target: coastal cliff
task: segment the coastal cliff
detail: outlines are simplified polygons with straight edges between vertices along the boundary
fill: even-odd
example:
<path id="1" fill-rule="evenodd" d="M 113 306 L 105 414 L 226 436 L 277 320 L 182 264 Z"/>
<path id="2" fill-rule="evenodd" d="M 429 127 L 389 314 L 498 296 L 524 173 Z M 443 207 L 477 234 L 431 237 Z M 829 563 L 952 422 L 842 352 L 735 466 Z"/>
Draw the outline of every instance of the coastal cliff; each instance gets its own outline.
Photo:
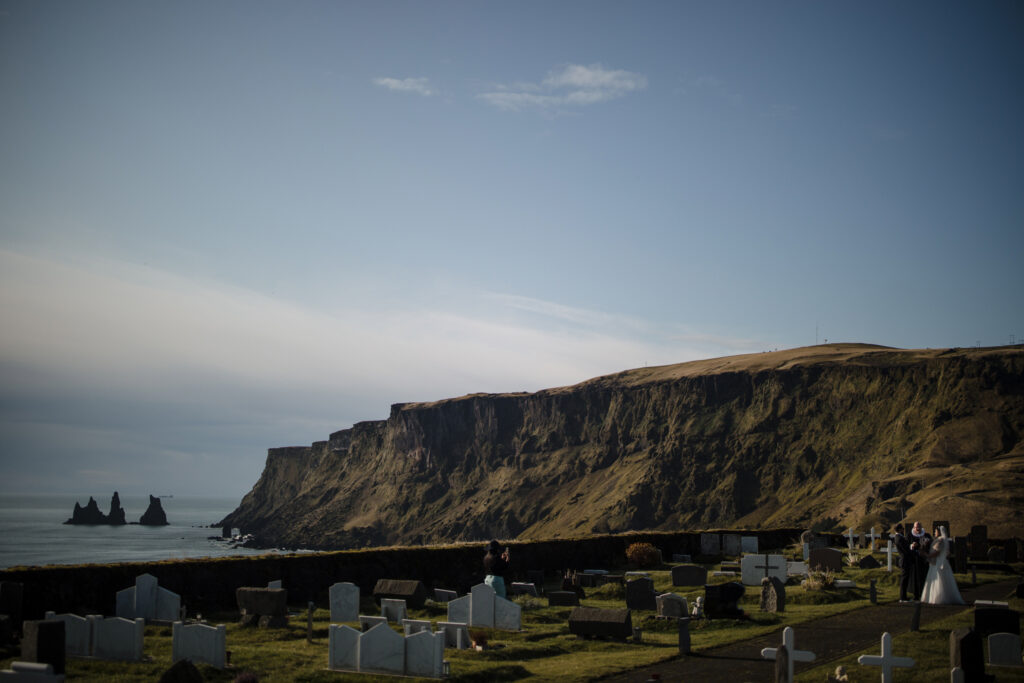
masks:
<path id="1" fill-rule="evenodd" d="M 973 524 L 988 524 L 990 536 L 1013 536 L 1024 522 L 1024 346 L 978 349 L 903 350 L 859 344 L 835 344 L 638 369 L 533 393 L 472 395 L 429 403 L 395 404 L 386 420 L 359 423 L 310 446 L 269 449 L 263 476 L 222 523 L 256 534 L 261 544 L 325 549 L 502 538 L 560 538 L 635 530 L 719 528 L 887 526 L 899 519 L 950 520 L 954 535 L 965 535 Z"/>

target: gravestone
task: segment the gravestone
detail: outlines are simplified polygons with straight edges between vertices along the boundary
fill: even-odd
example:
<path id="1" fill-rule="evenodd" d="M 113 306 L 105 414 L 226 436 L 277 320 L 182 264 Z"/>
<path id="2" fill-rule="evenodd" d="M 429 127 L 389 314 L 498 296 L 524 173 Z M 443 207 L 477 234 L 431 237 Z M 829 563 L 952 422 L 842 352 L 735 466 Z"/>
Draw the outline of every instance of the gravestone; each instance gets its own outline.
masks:
<path id="1" fill-rule="evenodd" d="M 180 609 L 180 596 L 172 591 L 159 587 L 156 577 L 148 574 L 137 575 L 135 585 L 117 592 L 115 598 L 116 607 L 115 612 L 116 616 L 131 620 L 139 617 L 149 620 L 172 622 L 179 619 Z"/>
<path id="2" fill-rule="evenodd" d="M 672 562 L 684 563 L 688 564 L 692 562 L 692 558 L 690 554 L 672 554 Z"/>
<path id="3" fill-rule="evenodd" d="M 785 600 L 786 596 L 784 583 L 774 576 L 762 578 L 761 587 L 760 610 L 768 612 L 781 612 L 785 611 Z"/>
<path id="4" fill-rule="evenodd" d="M 0 581 L 0 614 L 9 616 L 12 629 L 17 632 L 22 632 L 23 610 L 23 601 L 24 587 L 21 582 L 9 581 Z"/>
<path id="5" fill-rule="evenodd" d="M 496 595 L 493 588 L 485 584 L 478 584 L 472 588 L 470 594 L 447 602 L 447 622 L 464 623 L 477 627 L 495 628 L 502 630 L 518 631 L 521 627 L 521 608 L 518 604 Z"/>
<path id="6" fill-rule="evenodd" d="M 969 539 L 966 537 L 956 537 L 952 544 L 952 553 L 950 557 L 953 570 L 959 573 L 966 573 L 968 570 L 968 561 Z"/>
<path id="7" fill-rule="evenodd" d="M 186 625 L 181 622 L 175 622 L 172 626 L 172 663 L 181 660 L 188 660 L 194 663 L 204 663 L 219 669 L 224 669 L 226 664 L 226 626 L 222 624 L 215 627 L 202 624 L 196 624 Z"/>
<path id="8" fill-rule="evenodd" d="M 894 655 L 892 651 L 892 635 L 888 632 L 883 632 L 881 639 L 881 655 L 860 655 L 857 660 L 859 665 L 877 667 L 882 669 L 882 681 L 893 681 L 893 668 L 909 668 L 915 666 L 915 659 L 908 657 L 899 657 Z"/>
<path id="9" fill-rule="evenodd" d="M 471 595 L 467 595 L 449 601 L 446 605 L 447 609 L 447 619 L 449 622 L 462 623 L 469 623 L 470 617 L 470 613 Z"/>
<path id="10" fill-rule="evenodd" d="M 856 584 L 854 580 L 840 579 L 836 579 L 833 583 L 833 587 L 841 589 L 851 589 L 856 588 Z"/>
<path id="11" fill-rule="evenodd" d="M 11 661 L 10 669 L 0 671 L 0 680 L 16 683 L 63 683 L 65 679 L 65 674 L 55 674 L 52 664 L 18 661 Z"/>
<path id="12" fill-rule="evenodd" d="M 328 656 L 328 668 L 332 670 L 353 671 L 359 671 L 359 644 L 360 632 L 346 625 L 340 625 L 330 624 L 329 629 Z"/>
<path id="13" fill-rule="evenodd" d="M 657 596 L 656 600 L 657 610 L 657 616 L 665 618 L 680 618 L 689 616 L 689 607 L 686 598 L 674 593 L 665 593 Z"/>
<path id="14" fill-rule="evenodd" d="M 970 555 L 970 559 L 983 561 L 987 560 L 988 543 L 987 538 L 987 525 L 976 525 L 971 528 L 969 539 L 970 546 L 969 549 Z"/>
<path id="15" fill-rule="evenodd" d="M 532 583 L 536 586 L 538 593 L 543 593 L 544 587 L 544 570 L 527 570 L 526 574 L 528 582 Z"/>
<path id="16" fill-rule="evenodd" d="M 358 652 L 359 671 L 370 673 L 382 673 L 396 675 L 404 675 L 405 638 L 384 624 L 379 624 L 359 636 Z"/>
<path id="17" fill-rule="evenodd" d="M 619 639 L 627 639 L 633 635 L 630 609 L 607 609 L 584 607 L 577 607 L 572 610 L 568 622 L 570 633 L 584 638 L 597 637 L 609 637 Z"/>
<path id="18" fill-rule="evenodd" d="M 974 611 L 974 630 L 983 637 L 996 633 L 1012 633 L 1020 636 L 1020 613 L 1014 610 L 998 607 L 976 607 Z"/>
<path id="19" fill-rule="evenodd" d="M 456 591 L 444 589 L 436 588 L 434 590 L 434 601 L 442 603 L 446 603 L 457 598 L 458 596 Z"/>
<path id="20" fill-rule="evenodd" d="M 1024 667 L 1022 660 L 1021 638 L 1018 634 L 1008 633 L 995 633 L 988 636 L 989 664 L 995 666 L 1003 666 Z"/>
<path id="21" fill-rule="evenodd" d="M 399 623 L 406 618 L 406 604 L 405 600 L 385 598 L 381 598 L 381 616 L 385 617 L 388 622 Z"/>
<path id="22" fill-rule="evenodd" d="M 144 642 L 145 619 L 141 617 L 131 620 L 118 617 L 105 618 L 91 614 L 88 618 L 92 623 L 93 643 L 93 656 L 99 659 L 138 661 L 142 659 Z"/>
<path id="23" fill-rule="evenodd" d="M 432 632 L 431 621 L 427 620 L 423 620 L 403 619 L 402 623 L 404 635 L 408 636 L 423 631 Z"/>
<path id="24" fill-rule="evenodd" d="M 794 663 L 799 662 L 810 662 L 815 660 L 816 656 L 813 652 L 798 650 L 795 644 L 795 631 L 788 626 L 783 629 L 783 640 L 778 648 L 765 648 L 761 650 L 761 658 L 772 660 L 784 658 L 786 662 L 785 679 L 788 683 L 792 683 L 794 672 Z M 778 675 L 782 673 L 776 669 Z"/>
<path id="25" fill-rule="evenodd" d="M 422 609 L 428 596 L 427 590 L 421 581 L 413 580 L 379 579 L 376 584 L 373 593 L 374 599 L 378 601 L 383 598 L 396 599 L 404 599 L 409 609 Z"/>
<path id="26" fill-rule="evenodd" d="M 58 615 L 51 611 L 46 611 L 44 620 L 58 620 L 64 622 L 64 631 L 65 653 L 72 656 L 85 657 L 91 656 L 92 639 L 91 624 L 87 618 L 67 613 Z"/>
<path id="27" fill-rule="evenodd" d="M 330 618 L 330 623 L 353 622 L 358 619 L 360 595 L 359 586 L 349 582 L 339 582 L 332 585 L 329 590 Z"/>
<path id="28" fill-rule="evenodd" d="M 704 614 L 708 619 L 719 618 L 741 618 L 744 614 L 743 610 L 738 607 L 738 602 L 744 594 L 745 589 L 742 584 L 733 582 L 714 585 L 706 585 L 703 606 Z"/>
<path id="29" fill-rule="evenodd" d="M 49 664 L 53 667 L 53 673 L 60 675 L 65 674 L 65 626 L 62 620 L 26 620 L 22 622 L 21 661 Z"/>
<path id="30" fill-rule="evenodd" d="M 741 561 L 741 580 L 744 585 L 757 586 L 761 585 L 761 580 L 766 576 L 772 576 L 785 583 L 787 576 L 787 563 L 785 557 L 781 555 L 744 555 Z"/>
<path id="31" fill-rule="evenodd" d="M 579 606 L 579 597 L 577 593 L 570 591 L 552 591 L 547 593 L 548 601 L 548 606 Z"/>
<path id="32" fill-rule="evenodd" d="M 531 582 L 514 582 L 510 584 L 510 593 L 514 595 L 529 595 L 534 597 L 538 597 L 538 593 L 536 585 Z"/>
<path id="33" fill-rule="evenodd" d="M 269 581 L 266 588 L 274 588 L 279 589 L 283 588 L 283 581 L 280 579 Z"/>
<path id="34" fill-rule="evenodd" d="M 728 556 L 737 557 L 741 555 L 742 551 L 742 542 L 740 534 L 722 534 L 722 553 Z"/>
<path id="35" fill-rule="evenodd" d="M 787 561 L 787 576 L 807 576 L 809 569 L 807 563 L 800 561 Z"/>
<path id="36" fill-rule="evenodd" d="M 759 551 L 759 540 L 757 536 L 741 536 L 741 551 L 744 553 L 748 553 L 757 554 Z"/>
<path id="37" fill-rule="evenodd" d="M 701 555 L 708 555 L 712 556 L 721 554 L 721 538 L 719 534 L 707 533 L 700 533 Z"/>
<path id="38" fill-rule="evenodd" d="M 653 582 L 650 578 L 638 578 L 626 582 L 626 605 L 628 609 L 656 611 L 657 607 L 656 599 L 657 595 L 654 590 Z"/>
<path id="39" fill-rule="evenodd" d="M 828 571 L 837 572 L 842 571 L 843 563 L 843 552 L 834 548 L 816 548 L 811 550 L 809 555 L 808 564 L 812 570 Z"/>
<path id="40" fill-rule="evenodd" d="M 858 567 L 862 569 L 875 569 L 881 567 L 880 562 L 871 555 L 866 555 L 859 559 L 858 563 Z"/>
<path id="41" fill-rule="evenodd" d="M 446 647 L 450 647 L 458 649 L 468 649 L 471 645 L 471 639 L 468 632 L 468 627 L 466 623 L 448 622 L 437 622 L 438 632 L 444 634 Z"/>
<path id="42" fill-rule="evenodd" d="M 698 565 L 680 565 L 672 568 L 671 573 L 673 586 L 703 586 L 707 580 L 707 569 Z"/>
<path id="43" fill-rule="evenodd" d="M 359 615 L 358 620 L 360 625 L 360 629 L 362 632 L 366 632 L 379 625 L 387 625 L 388 621 L 386 617 L 382 616 L 364 615 Z"/>
<path id="44" fill-rule="evenodd" d="M 517 631 L 521 630 L 521 606 L 512 601 L 496 596 L 494 602 L 494 622 L 493 626 L 495 629 L 509 631 Z"/>
<path id="45" fill-rule="evenodd" d="M 236 600 L 240 613 L 240 619 L 239 624 L 245 626 L 258 626 L 262 628 L 286 628 L 288 623 L 287 610 L 287 590 L 275 588 L 245 587 L 238 587 L 236 591 Z"/>
<path id="46" fill-rule="evenodd" d="M 950 646 L 950 667 L 963 669 L 965 683 L 981 683 L 987 680 L 983 650 L 983 637 L 970 628 L 966 627 L 951 631 L 949 640 Z"/>
<path id="47" fill-rule="evenodd" d="M 444 671 L 444 657 L 445 635 L 441 633 L 434 634 L 428 631 L 421 631 L 406 637 L 404 641 L 405 651 L 404 655 L 406 676 L 434 678 L 442 678 Z"/>
<path id="48" fill-rule="evenodd" d="M 990 546 L 988 550 L 988 559 L 990 562 L 1001 563 L 1005 561 L 1005 555 L 1003 547 L 999 546 Z"/>
<path id="49" fill-rule="evenodd" d="M 476 585 L 471 588 L 470 615 L 468 622 L 470 626 L 494 627 L 494 611 L 496 594 L 493 588 L 486 584 L 481 583 Z M 449 621 L 453 620 L 449 617 Z"/>

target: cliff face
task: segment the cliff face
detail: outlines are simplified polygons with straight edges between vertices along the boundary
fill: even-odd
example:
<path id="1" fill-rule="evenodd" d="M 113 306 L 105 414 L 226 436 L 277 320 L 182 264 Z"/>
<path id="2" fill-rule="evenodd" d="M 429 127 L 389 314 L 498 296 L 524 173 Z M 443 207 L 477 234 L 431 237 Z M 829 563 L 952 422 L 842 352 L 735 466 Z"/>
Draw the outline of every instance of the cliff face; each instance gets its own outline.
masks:
<path id="1" fill-rule="evenodd" d="M 993 537 L 1016 535 L 1024 525 L 1024 348 L 910 351 L 848 343 L 634 370 L 531 394 L 473 395 L 431 403 L 395 405 L 386 421 L 359 423 L 309 447 L 270 449 L 262 479 L 223 522 L 256 534 L 262 543 L 292 547 L 333 548 L 505 538 L 562 537 L 643 529 L 671 530 L 722 527 L 887 525 L 899 519 L 950 520 L 953 534 L 966 534 L 972 524 L 986 523 Z"/>

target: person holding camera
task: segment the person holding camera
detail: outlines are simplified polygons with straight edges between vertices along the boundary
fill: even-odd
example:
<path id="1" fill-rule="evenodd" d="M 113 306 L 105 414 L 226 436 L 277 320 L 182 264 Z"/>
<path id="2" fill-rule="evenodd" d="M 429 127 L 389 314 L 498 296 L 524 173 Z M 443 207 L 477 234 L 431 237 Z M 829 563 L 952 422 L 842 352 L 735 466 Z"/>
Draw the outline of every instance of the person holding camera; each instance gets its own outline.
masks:
<path id="1" fill-rule="evenodd" d="M 496 540 L 492 540 L 488 546 L 483 562 L 485 573 L 484 583 L 492 587 L 497 595 L 503 598 L 507 597 L 504 576 L 509 567 L 509 550 L 505 548 Z"/>

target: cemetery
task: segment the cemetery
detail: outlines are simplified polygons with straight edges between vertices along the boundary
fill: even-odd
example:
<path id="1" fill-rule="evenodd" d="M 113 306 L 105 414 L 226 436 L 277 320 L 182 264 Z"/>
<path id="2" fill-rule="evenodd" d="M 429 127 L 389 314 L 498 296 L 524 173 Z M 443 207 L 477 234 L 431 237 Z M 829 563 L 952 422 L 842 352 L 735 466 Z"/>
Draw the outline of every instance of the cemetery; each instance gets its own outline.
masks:
<path id="1" fill-rule="evenodd" d="M 773 548 L 740 535 L 702 534 L 700 545 L 714 554 L 648 553 L 649 563 L 630 563 L 627 554 L 604 566 L 590 558 L 576 570 L 542 572 L 523 567 L 517 573 L 519 589 L 504 600 L 487 585 L 430 584 L 408 576 L 381 576 L 374 582 L 326 581 L 311 601 L 289 596 L 289 580 L 225 588 L 234 599 L 234 609 L 216 608 L 205 614 L 188 614 L 188 602 L 146 572 L 122 581 L 109 604 L 126 617 L 47 612 L 45 621 L 24 621 L 33 646 L 6 644 L 0 651 L 0 671 L 30 658 L 73 680 L 157 680 L 176 660 L 189 659 L 207 680 L 230 680 L 248 671 L 262 679 L 359 680 L 389 675 L 472 680 L 548 680 L 635 679 L 638 672 L 701 662 L 687 655 L 739 648 L 738 661 L 762 658 L 766 681 L 776 665 L 784 680 L 825 681 L 838 664 L 855 673 L 849 680 L 877 680 L 880 674 L 895 671 L 896 680 L 949 680 L 952 647 L 966 670 L 997 672 L 997 680 L 1024 680 L 1020 651 L 1020 619 L 1024 598 L 1015 586 L 1022 567 L 981 562 L 956 576 L 962 588 L 999 589 L 975 606 L 925 606 L 923 624 L 911 631 L 911 608 L 897 603 L 899 569 L 889 570 L 884 544 L 872 537 L 863 549 L 842 536 L 834 542 L 845 550 L 798 543 Z M 868 634 L 863 650 L 829 656 L 828 644 L 810 637 L 803 625 L 828 616 Z M 873 623 L 880 608 L 899 612 L 896 623 Z"/>

